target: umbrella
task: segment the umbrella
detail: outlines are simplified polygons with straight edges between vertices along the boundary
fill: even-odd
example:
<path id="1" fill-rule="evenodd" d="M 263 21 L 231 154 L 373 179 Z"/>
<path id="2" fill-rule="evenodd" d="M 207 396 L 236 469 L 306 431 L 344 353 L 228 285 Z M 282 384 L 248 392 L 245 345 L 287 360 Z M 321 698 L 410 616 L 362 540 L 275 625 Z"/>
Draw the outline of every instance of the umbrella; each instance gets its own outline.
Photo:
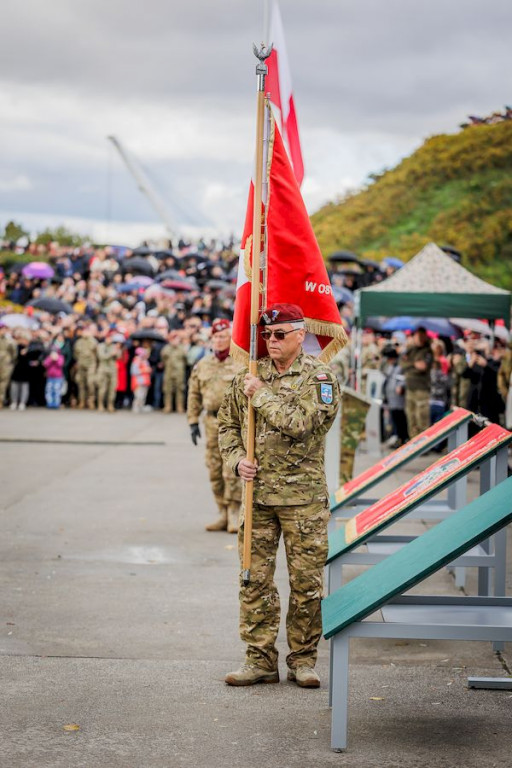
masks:
<path id="1" fill-rule="evenodd" d="M 7 314 L 0 318 L 0 323 L 10 328 L 24 328 L 32 330 L 39 327 L 39 322 L 35 319 L 23 314 L 11 313 L 13 314 Z"/>
<path id="2" fill-rule="evenodd" d="M 160 283 L 163 287 L 177 291 L 193 292 L 198 290 L 197 286 L 191 283 L 184 280 L 164 280 Z"/>
<path id="3" fill-rule="evenodd" d="M 54 276 L 54 271 L 52 267 L 45 262 L 31 262 L 22 268 L 22 274 L 24 277 L 38 279 L 48 279 Z"/>
<path id="4" fill-rule="evenodd" d="M 147 300 L 152 299 L 158 296 L 175 296 L 175 291 L 168 289 L 157 283 L 154 283 L 145 290 L 144 295 L 144 299 Z"/>
<path id="5" fill-rule="evenodd" d="M 448 245 L 444 245 L 446 246 L 441 246 L 441 250 L 451 257 L 455 261 L 458 263 L 461 263 L 462 255 L 460 251 L 452 246 Z"/>
<path id="6" fill-rule="evenodd" d="M 140 246 L 132 250 L 132 256 L 146 256 L 150 255 L 154 253 L 153 249 L 150 248 L 146 246 Z"/>
<path id="7" fill-rule="evenodd" d="M 43 297 L 30 301 L 27 306 L 31 306 L 37 309 L 53 314 L 63 313 L 68 314 L 73 314 L 73 309 L 70 304 L 62 300 L 50 297 Z"/>
<path id="8" fill-rule="evenodd" d="M 354 296 L 352 291 L 347 288 L 338 286 L 332 286 L 332 290 L 334 298 L 337 304 L 342 303 L 350 303 L 354 301 Z"/>
<path id="9" fill-rule="evenodd" d="M 165 342 L 166 340 L 161 334 L 154 330 L 150 329 L 143 329 L 133 333 L 129 338 L 136 341 L 143 340 L 149 340 Z"/>
<path id="10" fill-rule="evenodd" d="M 223 289 L 225 288 L 227 284 L 225 281 L 218 279 L 211 279 L 206 282 L 205 286 L 212 289 Z"/>
<path id="11" fill-rule="evenodd" d="M 359 262 L 363 267 L 371 267 L 380 270 L 382 265 L 379 262 L 367 259 L 360 259 Z"/>
<path id="12" fill-rule="evenodd" d="M 142 291 L 146 288 L 133 280 L 132 282 L 115 284 L 115 290 L 119 293 L 129 293 L 133 291 Z"/>
<path id="13" fill-rule="evenodd" d="M 122 269 L 124 273 L 130 272 L 135 274 L 153 276 L 155 271 L 153 267 L 145 258 L 139 257 L 134 257 L 124 261 L 122 265 Z"/>
<path id="14" fill-rule="evenodd" d="M 154 255 L 155 255 L 156 258 L 160 260 L 164 260 L 170 257 L 175 258 L 176 260 L 177 257 L 173 250 L 169 249 L 163 249 L 161 250 L 155 251 Z"/>
<path id="15" fill-rule="evenodd" d="M 178 270 L 173 268 L 169 268 L 157 274 L 155 278 L 157 282 L 161 282 L 165 280 L 176 280 L 183 281 L 184 279 L 182 273 Z M 192 284 L 192 281 L 188 279 L 184 281 Z"/>
<path id="16" fill-rule="evenodd" d="M 509 339 L 510 334 L 504 326 L 498 325 L 495 326 L 494 331 L 487 323 L 477 319 L 467 318 L 450 318 L 450 322 L 459 328 L 475 332 L 488 337 L 493 335 L 498 338 L 507 342 Z"/>
<path id="17" fill-rule="evenodd" d="M 131 284 L 135 284 L 140 287 L 147 287 L 153 283 L 153 278 L 147 275 L 135 275 L 133 279 L 131 280 Z"/>
<path id="18" fill-rule="evenodd" d="M 460 332 L 450 321 L 444 318 L 428 317 L 397 316 L 383 323 L 382 330 L 386 332 L 413 330 L 419 327 L 423 327 L 428 331 L 446 337 L 459 336 Z"/>
<path id="19" fill-rule="evenodd" d="M 328 261 L 332 263 L 340 263 L 355 262 L 359 263 L 360 261 L 359 257 L 354 253 L 349 251 L 341 250 L 342 251 L 337 251 L 328 256 Z"/>
<path id="20" fill-rule="evenodd" d="M 386 257 L 382 260 L 384 264 L 393 268 L 398 269 L 404 266 L 404 262 L 398 258 L 394 257 Z"/>

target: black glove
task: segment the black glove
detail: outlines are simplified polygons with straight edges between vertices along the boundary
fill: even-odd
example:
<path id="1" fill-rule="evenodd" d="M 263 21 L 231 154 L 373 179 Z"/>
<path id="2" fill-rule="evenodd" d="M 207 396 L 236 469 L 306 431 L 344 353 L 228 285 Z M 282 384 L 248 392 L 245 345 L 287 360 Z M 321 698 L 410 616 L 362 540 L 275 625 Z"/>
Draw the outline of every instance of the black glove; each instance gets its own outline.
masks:
<path id="1" fill-rule="evenodd" d="M 201 433 L 200 431 L 199 424 L 191 424 L 190 427 L 190 432 L 192 441 L 194 445 L 197 445 L 197 439 L 201 437 Z"/>

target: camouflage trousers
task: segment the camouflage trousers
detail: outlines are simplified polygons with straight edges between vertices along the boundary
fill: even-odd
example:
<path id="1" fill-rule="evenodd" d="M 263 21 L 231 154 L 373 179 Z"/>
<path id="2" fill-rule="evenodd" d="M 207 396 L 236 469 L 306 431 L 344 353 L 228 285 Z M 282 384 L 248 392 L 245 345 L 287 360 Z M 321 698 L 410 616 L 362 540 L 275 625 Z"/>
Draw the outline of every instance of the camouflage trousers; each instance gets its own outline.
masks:
<path id="1" fill-rule="evenodd" d="M 95 399 L 96 375 L 96 366 L 85 366 L 77 365 L 75 377 L 79 394 L 79 400 L 81 404 L 85 404 L 88 399 Z"/>
<path id="2" fill-rule="evenodd" d="M 341 485 L 352 479 L 356 451 L 364 435 L 365 431 L 366 417 L 370 406 L 369 403 L 352 395 L 342 388 L 341 429 L 340 462 L 339 473 L 339 481 Z"/>
<path id="3" fill-rule="evenodd" d="M 4 403 L 7 390 L 10 380 L 13 368 L 12 366 L 6 366 L 1 368 L 0 369 L 0 407 L 2 407 Z"/>
<path id="4" fill-rule="evenodd" d="M 185 413 L 185 390 L 184 375 L 179 377 L 173 376 L 164 376 L 162 389 L 164 397 L 164 408 L 171 411 L 174 397 L 176 410 L 179 413 Z"/>
<path id="5" fill-rule="evenodd" d="M 240 585 L 240 634 L 242 641 L 246 643 L 246 661 L 269 671 L 277 669 L 278 653 L 275 645 L 280 625 L 280 599 L 274 580 L 276 558 L 281 532 L 284 540 L 290 585 L 290 594 L 286 623 L 289 652 L 286 661 L 289 668 L 294 669 L 301 665 L 314 666 L 317 658 L 317 648 L 322 632 L 321 605 L 324 569 L 328 550 L 327 525 L 330 514 L 327 502 L 306 505 L 284 506 L 266 506 L 255 504 L 253 508 L 253 527 L 250 581 L 248 586 Z M 244 523 L 239 528 L 239 556 L 242 564 Z"/>
<path id="6" fill-rule="evenodd" d="M 98 397 L 98 403 L 99 407 L 105 407 L 105 397 L 107 397 L 107 401 L 106 406 L 112 408 L 114 405 L 116 396 L 118 373 L 117 375 L 117 368 L 114 370 L 100 370 L 97 375 Z"/>
<path id="7" fill-rule="evenodd" d="M 206 443 L 206 465 L 209 471 L 209 477 L 213 493 L 216 501 L 220 507 L 234 501 L 241 502 L 242 494 L 242 483 L 241 479 L 235 476 L 224 463 L 219 449 L 218 438 L 218 422 L 216 416 L 206 415 L 204 423 Z"/>
<path id="8" fill-rule="evenodd" d="M 430 417 L 429 392 L 419 391 L 406 391 L 405 407 L 409 437 L 412 439 L 430 426 Z"/>

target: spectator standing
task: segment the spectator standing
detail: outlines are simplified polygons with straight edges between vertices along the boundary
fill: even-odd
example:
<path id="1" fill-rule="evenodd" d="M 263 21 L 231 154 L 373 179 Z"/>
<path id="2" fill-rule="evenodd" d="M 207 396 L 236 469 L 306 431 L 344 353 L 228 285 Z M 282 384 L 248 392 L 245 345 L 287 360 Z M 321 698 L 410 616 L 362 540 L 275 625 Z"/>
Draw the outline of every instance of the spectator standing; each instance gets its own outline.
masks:
<path id="1" fill-rule="evenodd" d="M 10 409 L 13 410 L 17 409 L 21 411 L 25 410 L 29 396 L 29 392 L 30 370 L 28 352 L 29 338 L 22 334 L 19 339 L 17 350 L 17 354 L 11 378 L 10 387 L 10 401 L 11 399 Z"/>
<path id="2" fill-rule="evenodd" d="M 59 409 L 61 404 L 62 387 L 64 382 L 64 372 L 65 360 L 64 356 L 56 345 L 53 345 L 49 354 L 43 360 L 43 366 L 46 371 L 45 397 L 47 407 L 51 409 Z"/>
<path id="3" fill-rule="evenodd" d="M 130 367 L 131 381 L 131 388 L 134 395 L 132 406 L 132 410 L 136 413 L 141 413 L 145 405 L 147 395 L 151 382 L 151 366 L 148 359 L 149 353 L 147 349 L 143 347 L 137 347 Z"/>
<path id="4" fill-rule="evenodd" d="M 392 433 L 387 443 L 389 447 L 396 448 L 402 445 L 409 440 L 409 435 L 407 425 L 407 420 L 405 410 L 405 378 L 399 363 L 399 355 L 396 347 L 388 347 L 384 349 L 382 354 L 386 362 L 382 370 L 386 378 L 383 387 L 384 401 L 387 406 L 391 423 Z"/>
<path id="5" fill-rule="evenodd" d="M 430 426 L 430 372 L 433 358 L 425 327 L 419 326 L 415 331 L 409 345 L 399 361 L 405 378 L 405 408 L 407 420 L 408 432 L 412 439 Z"/>
<path id="6" fill-rule="evenodd" d="M 451 382 L 449 371 L 449 362 L 445 354 L 445 348 L 444 344 L 441 340 L 437 339 L 433 341 L 431 346 L 433 357 L 431 372 L 430 411 L 430 423 L 433 424 L 440 420 L 449 407 Z"/>
<path id="7" fill-rule="evenodd" d="M 497 378 L 498 388 L 501 396 L 505 404 L 505 425 L 507 429 L 512 429 L 512 339 L 508 343 L 508 347 L 501 362 Z"/>

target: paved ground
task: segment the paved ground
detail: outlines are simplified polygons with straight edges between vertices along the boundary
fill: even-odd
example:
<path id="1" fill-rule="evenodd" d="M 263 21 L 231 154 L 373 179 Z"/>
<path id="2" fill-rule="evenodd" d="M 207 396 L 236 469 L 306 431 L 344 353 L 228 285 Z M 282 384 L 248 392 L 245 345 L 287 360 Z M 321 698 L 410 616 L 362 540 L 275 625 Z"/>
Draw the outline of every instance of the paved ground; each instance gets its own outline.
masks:
<path id="1" fill-rule="evenodd" d="M 323 682 L 321 690 L 304 691 L 289 683 L 243 689 L 225 687 L 222 676 L 242 660 L 242 648 L 237 636 L 237 556 L 234 535 L 204 533 L 204 525 L 215 515 L 203 462 L 203 449 L 192 446 L 182 416 L 29 411 L 22 413 L 0 412 L 0 452 L 1 508 L 0 571 L 2 598 L 0 633 L 0 766 L 12 768 L 160 768 L 189 767 L 278 768 L 342 765 L 351 767 L 510 766 L 512 745 L 512 692 L 469 691 L 465 683 L 467 674 L 502 675 L 512 667 L 512 649 L 497 657 L 487 643 L 361 641 L 352 643 L 349 750 L 342 755 L 331 752 L 327 687 L 328 645 L 321 643 L 319 666 Z M 422 592 L 456 593 L 453 578 L 445 570 L 431 579 Z M 286 595 L 286 579 L 282 556 L 278 568 L 279 589 Z M 407 532 L 425 530 L 423 522 L 401 524 Z M 476 478 L 471 478 L 470 494 L 476 493 Z M 362 454 L 359 469 L 369 462 Z M 281 637 L 282 659 L 287 651 Z"/>

